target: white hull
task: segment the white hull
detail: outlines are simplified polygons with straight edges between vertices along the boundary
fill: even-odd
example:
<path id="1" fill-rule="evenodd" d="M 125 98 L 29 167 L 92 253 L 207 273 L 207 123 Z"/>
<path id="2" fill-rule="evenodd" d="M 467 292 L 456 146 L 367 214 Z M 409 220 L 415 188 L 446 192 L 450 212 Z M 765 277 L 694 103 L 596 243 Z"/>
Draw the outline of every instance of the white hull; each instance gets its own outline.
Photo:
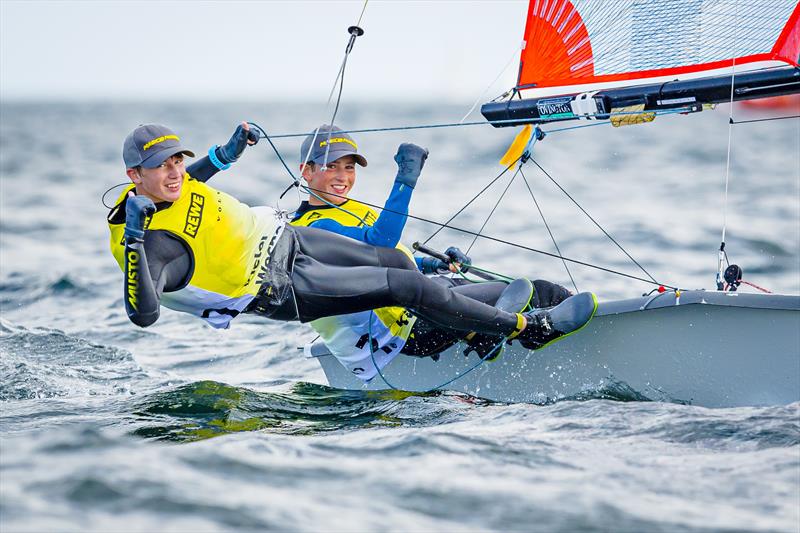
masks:
<path id="1" fill-rule="evenodd" d="M 777 405 L 800 401 L 800 297 L 695 291 L 685 291 L 678 300 L 672 292 L 651 297 L 601 303 L 596 316 L 584 329 L 542 350 L 526 351 L 515 342 L 497 360 L 484 363 L 443 388 L 497 401 L 545 403 L 608 389 L 630 388 L 639 396 L 658 401 L 675 401 L 710 407 Z M 384 369 L 383 374 L 394 387 L 411 391 L 427 391 L 467 371 L 479 361 L 474 354 L 467 358 L 461 354 L 463 346 L 458 345 L 441 354 L 440 361 L 400 355 Z M 375 390 L 390 388 L 379 375 L 367 385 L 351 374 L 318 343 L 311 352 L 318 358 L 331 386 L 344 389 Z"/>

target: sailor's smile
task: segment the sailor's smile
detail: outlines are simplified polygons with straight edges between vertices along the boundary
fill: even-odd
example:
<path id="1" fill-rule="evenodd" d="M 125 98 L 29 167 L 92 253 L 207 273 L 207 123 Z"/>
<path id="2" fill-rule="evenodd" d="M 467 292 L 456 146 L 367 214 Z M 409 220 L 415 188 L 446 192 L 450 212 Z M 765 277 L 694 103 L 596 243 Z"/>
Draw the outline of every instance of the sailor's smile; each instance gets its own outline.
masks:
<path id="1" fill-rule="evenodd" d="M 310 205 L 324 205 L 328 202 L 338 205 L 346 201 L 348 195 L 354 184 L 356 175 L 355 167 L 356 163 L 354 156 L 347 155 L 329 163 L 324 167 L 318 164 L 307 166 L 303 173 L 312 193 L 309 199 Z M 315 194 L 323 199 L 316 198 Z"/>
<path id="2" fill-rule="evenodd" d="M 177 154 L 169 158 L 156 168 L 139 168 L 134 180 L 137 190 L 137 194 L 145 195 L 155 202 L 175 202 L 180 198 L 185 171 L 183 155 Z"/>

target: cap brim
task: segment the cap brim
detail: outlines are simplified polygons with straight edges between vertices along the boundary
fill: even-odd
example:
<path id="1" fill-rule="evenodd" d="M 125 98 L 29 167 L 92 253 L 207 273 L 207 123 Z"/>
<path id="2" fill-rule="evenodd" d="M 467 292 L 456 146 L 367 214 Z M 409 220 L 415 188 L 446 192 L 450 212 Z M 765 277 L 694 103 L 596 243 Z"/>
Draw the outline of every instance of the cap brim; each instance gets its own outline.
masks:
<path id="1" fill-rule="evenodd" d="M 324 154 L 319 157 L 311 160 L 316 164 L 321 164 L 328 162 L 332 162 L 346 156 L 353 156 L 358 164 L 363 167 L 367 167 L 367 160 L 361 155 L 349 150 L 332 150 L 327 154 L 327 158 Z"/>
<path id="2" fill-rule="evenodd" d="M 181 153 L 190 157 L 195 157 L 195 155 L 192 151 L 179 147 L 170 147 L 172 148 L 167 148 L 153 154 L 141 163 L 142 168 L 155 168 L 162 164 L 165 160 L 174 155 Z"/>

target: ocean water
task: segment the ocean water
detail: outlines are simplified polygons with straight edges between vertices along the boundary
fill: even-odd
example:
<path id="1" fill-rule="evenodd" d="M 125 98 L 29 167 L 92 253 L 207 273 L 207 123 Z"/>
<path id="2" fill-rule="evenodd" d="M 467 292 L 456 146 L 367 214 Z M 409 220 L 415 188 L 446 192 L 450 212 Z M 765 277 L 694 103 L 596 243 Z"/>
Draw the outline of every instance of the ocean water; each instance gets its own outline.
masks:
<path id="1" fill-rule="evenodd" d="M 306 132 L 328 118 L 321 106 L 269 102 L 172 104 L 2 102 L 0 112 L 0 531 L 181 531 L 264 530 L 403 531 L 799 531 L 800 527 L 800 405 L 723 409 L 640 401 L 635 393 L 542 405 L 493 403 L 455 393 L 354 392 L 328 388 L 318 363 L 296 350 L 314 336 L 306 326 L 239 316 L 229 331 L 214 331 L 198 320 L 165 310 L 155 326 L 142 330 L 129 323 L 122 304 L 122 277 L 108 250 L 103 192 L 126 179 L 120 155 L 123 137 L 140 122 L 169 123 L 198 154 L 226 141 L 238 121 L 253 120 L 272 134 Z M 722 225 L 727 224 L 727 252 L 752 282 L 779 293 L 800 294 L 800 120 L 740 124 L 733 128 L 728 197 L 724 204 L 729 111 L 725 106 L 696 115 L 659 117 L 654 124 L 618 129 L 601 126 L 551 133 L 535 147 L 535 159 L 659 281 L 686 288 L 712 288 Z M 360 171 L 353 197 L 381 205 L 394 175 L 392 156 L 399 142 L 410 141 L 429 147 L 431 154 L 411 204 L 413 216 L 443 223 L 502 171 L 497 162 L 516 132 L 482 126 L 354 134 L 370 165 Z M 639 276 L 643 274 L 534 166 L 523 171 L 565 256 Z M 550 252 L 554 248 L 524 184 L 518 178 L 500 199 L 510 175 L 504 176 L 451 224 L 489 235 Z M 273 204 L 292 180 L 264 140 L 212 183 L 253 205 Z M 469 106 L 351 104 L 345 100 L 337 123 L 350 129 L 457 122 Z M 546 278 L 572 286 L 560 261 L 480 238 L 470 249 L 474 263 L 505 273 Z M 605 299 L 638 296 L 653 286 L 590 268 L 571 267 L 576 285 Z M 472 236 L 446 229 L 430 242 L 436 247 L 471 247 Z M 279 138 L 274 142 L 295 173 L 300 138 Z M 427 238 L 438 226 L 414 219 L 407 224 L 407 243 Z M 279 203 L 289 210 L 300 200 L 293 189 Z M 756 118 L 737 108 L 736 118 Z"/>

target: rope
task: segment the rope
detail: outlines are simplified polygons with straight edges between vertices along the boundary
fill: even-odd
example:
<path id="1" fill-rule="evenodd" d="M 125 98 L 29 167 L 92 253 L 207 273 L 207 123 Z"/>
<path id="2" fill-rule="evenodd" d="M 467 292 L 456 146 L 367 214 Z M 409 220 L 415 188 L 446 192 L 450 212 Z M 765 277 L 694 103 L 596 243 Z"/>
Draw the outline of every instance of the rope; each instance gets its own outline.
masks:
<path id="1" fill-rule="evenodd" d="M 771 117 L 756 119 L 747 120 L 739 121 L 735 121 L 731 118 L 729 118 L 729 124 L 735 125 L 742 124 L 761 122 L 777 120 L 781 120 L 790 119 L 800 118 L 800 115 L 790 115 L 792 116 Z"/>
<path id="2" fill-rule="evenodd" d="M 498 199 L 470 244 L 467 249 L 465 253 L 469 254 L 474 245 L 491 218 L 502 200 L 515 180 L 521 169 L 521 163 L 516 172 L 512 176 L 505 188 Z"/>
<path id="3" fill-rule="evenodd" d="M 422 243 L 426 244 L 441 231 L 446 228 L 452 229 L 449 224 L 491 186 L 496 182 L 511 168 L 512 164 L 504 169 L 488 184 L 463 206 L 443 224 L 441 224 L 439 228 Z M 408 217 L 417 218 L 410 215 L 408 215 Z M 515 164 L 519 159 L 519 158 L 513 163 Z"/>
<path id="4" fill-rule="evenodd" d="M 504 66 L 495 78 L 484 90 L 475 101 L 470 109 L 459 122 L 463 123 L 472 113 L 480 102 L 488 92 L 497 82 L 516 58 L 519 52 L 524 49 L 526 42 L 522 41 L 519 47 L 515 49 Z"/>
<path id="5" fill-rule="evenodd" d="M 448 385 L 465 376 L 483 364 L 497 350 L 508 340 L 505 336 L 489 353 L 485 358 L 481 359 L 474 365 L 462 373 L 434 387 L 424 391 L 420 391 L 424 394 L 432 392 L 440 389 Z M 400 391 L 405 390 L 395 386 L 385 377 L 377 363 L 374 356 L 374 352 L 372 330 L 372 319 L 374 315 L 374 311 L 370 311 L 370 317 L 368 323 L 368 341 L 370 349 L 370 354 L 371 360 L 378 374 L 386 385 L 392 389 Z"/>
<path id="6" fill-rule="evenodd" d="M 557 186 L 602 232 L 636 265 L 650 278 L 650 282 L 658 285 L 659 284 L 651 274 L 637 261 L 597 222 L 560 184 L 534 159 L 530 158 L 531 161 Z"/>
<path id="7" fill-rule="evenodd" d="M 457 127 L 476 126 L 513 125 L 524 125 L 521 119 L 506 119 L 508 120 L 462 122 L 423 124 L 374 128 L 343 130 L 342 133 L 354 134 L 361 133 L 370 133 L 394 131 L 400 131 Z M 586 115 L 595 117 L 604 116 L 635 115 L 647 113 L 654 113 L 658 116 L 692 112 L 690 107 L 656 111 L 635 111 Z M 608 126 L 611 122 L 591 122 L 591 123 L 568 127 L 552 129 L 547 131 L 548 134 L 596 126 Z M 272 139 L 280 139 L 306 137 L 314 132 L 304 132 L 302 133 L 285 133 L 272 135 Z M 565 121 L 553 121 L 555 123 Z"/>
<path id="8" fill-rule="evenodd" d="M 717 289 L 721 291 L 724 287 L 723 282 L 724 277 L 723 266 L 723 261 L 727 259 L 725 248 L 725 244 L 727 223 L 727 212 L 731 155 L 733 124 L 734 85 L 735 77 L 736 53 L 734 53 L 732 61 L 732 69 L 730 89 L 729 112 L 729 120 L 727 150 L 725 172 L 725 183 L 723 203 L 723 221 L 721 235 L 721 241 L 718 254 L 718 266 L 716 279 Z M 738 26 L 738 0 L 737 0 L 734 9 L 734 27 Z M 736 45 L 734 42 L 734 52 L 736 52 Z"/>
<path id="9" fill-rule="evenodd" d="M 558 254 L 561 259 L 573 286 L 575 289 L 576 293 L 580 292 L 568 266 L 565 261 L 555 238 L 537 201 L 530 185 L 526 177 L 522 171 L 520 166 L 520 172 L 523 178 L 525 184 L 538 211 L 549 234 Z"/>

